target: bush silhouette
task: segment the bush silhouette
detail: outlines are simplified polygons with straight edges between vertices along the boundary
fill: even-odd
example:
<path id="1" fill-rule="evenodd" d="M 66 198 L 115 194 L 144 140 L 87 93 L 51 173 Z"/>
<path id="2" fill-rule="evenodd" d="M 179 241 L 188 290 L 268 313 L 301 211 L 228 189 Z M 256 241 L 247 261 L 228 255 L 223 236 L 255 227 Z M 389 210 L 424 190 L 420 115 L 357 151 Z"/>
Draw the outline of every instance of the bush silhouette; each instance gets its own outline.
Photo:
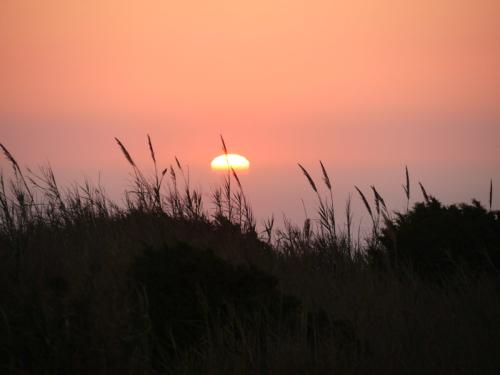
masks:
<path id="1" fill-rule="evenodd" d="M 137 259 L 135 267 L 135 279 L 145 287 L 149 303 L 149 312 L 155 342 L 162 351 L 190 347 L 195 345 L 203 339 L 211 323 L 219 324 L 229 318 L 232 313 L 244 322 L 245 318 L 251 318 L 254 314 L 263 312 L 272 318 L 281 318 L 291 312 L 297 310 L 300 304 L 295 298 L 284 295 L 277 290 L 277 279 L 251 266 L 243 265 L 235 266 L 214 255 L 213 251 L 196 249 L 180 242 L 177 246 L 173 246 L 147 250 Z"/>
<path id="2" fill-rule="evenodd" d="M 382 252 L 386 254 L 393 265 L 398 264 L 412 267 L 417 273 L 425 278 L 440 279 L 451 275 L 460 268 L 464 268 L 475 273 L 490 271 L 496 272 L 500 264 L 500 213 L 496 211 L 487 211 L 479 202 L 474 200 L 471 204 L 465 204 L 445 206 L 435 198 L 431 198 L 425 203 L 417 203 L 412 210 L 406 213 L 398 213 L 395 220 L 384 228 L 380 237 L 382 245 Z"/>

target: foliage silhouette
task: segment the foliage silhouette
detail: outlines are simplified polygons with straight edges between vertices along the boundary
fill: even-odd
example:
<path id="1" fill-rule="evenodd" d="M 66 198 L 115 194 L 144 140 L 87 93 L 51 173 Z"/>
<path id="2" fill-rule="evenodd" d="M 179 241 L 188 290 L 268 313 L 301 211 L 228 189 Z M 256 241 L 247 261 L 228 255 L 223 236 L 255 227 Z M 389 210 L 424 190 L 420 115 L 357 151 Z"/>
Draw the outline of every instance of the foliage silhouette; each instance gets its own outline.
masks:
<path id="1" fill-rule="evenodd" d="M 486 210 L 478 201 L 473 200 L 472 204 L 465 204 L 445 206 L 435 198 L 431 197 L 426 203 L 417 203 L 408 213 L 397 213 L 396 218 L 384 228 L 380 237 L 382 246 L 377 255 L 385 254 L 393 265 L 401 265 L 412 268 L 421 276 L 428 279 L 438 280 L 455 275 L 457 271 L 465 269 L 475 274 L 486 272 L 497 273 L 500 266 L 500 212 Z"/>
<path id="2" fill-rule="evenodd" d="M 339 352 L 349 356 L 360 348 L 351 322 L 334 318 L 324 310 L 306 311 L 298 299 L 280 292 L 276 278 L 250 265 L 233 265 L 216 256 L 213 251 L 197 249 L 183 242 L 174 245 L 147 249 L 135 260 L 133 280 L 143 286 L 148 300 L 148 314 L 152 329 L 153 357 L 153 367 L 160 370 L 168 357 L 168 365 L 172 366 L 179 352 L 195 350 L 206 345 L 215 330 L 223 330 L 234 323 L 236 318 L 238 328 L 236 336 L 242 341 L 249 331 L 257 331 L 260 338 L 261 351 L 265 351 L 267 336 L 279 325 L 284 332 L 299 331 L 303 315 L 305 333 L 311 345 L 317 345 L 318 340 L 325 339 L 334 340 L 334 345 Z"/>
<path id="3" fill-rule="evenodd" d="M 184 348 L 196 344 L 202 337 L 206 331 L 207 322 L 214 319 L 226 320 L 230 310 L 243 318 L 264 311 L 277 319 L 288 315 L 300 307 L 297 299 L 278 292 L 276 278 L 249 265 L 241 265 L 233 266 L 215 255 L 212 250 L 199 250 L 185 243 L 179 243 L 173 246 L 167 246 L 157 249 L 147 249 L 136 261 L 134 268 L 134 279 L 145 287 L 148 298 L 150 319 L 157 339 L 163 348 Z"/>

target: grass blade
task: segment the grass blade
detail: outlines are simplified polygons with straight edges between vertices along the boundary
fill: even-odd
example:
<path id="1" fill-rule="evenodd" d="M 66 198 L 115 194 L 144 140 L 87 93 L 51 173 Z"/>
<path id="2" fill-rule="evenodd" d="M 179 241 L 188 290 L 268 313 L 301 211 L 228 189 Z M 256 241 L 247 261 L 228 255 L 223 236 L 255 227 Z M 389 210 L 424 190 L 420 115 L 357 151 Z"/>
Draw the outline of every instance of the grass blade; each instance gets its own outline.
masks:
<path id="1" fill-rule="evenodd" d="M 421 189 L 423 195 L 426 202 L 427 203 L 431 202 L 430 201 L 430 198 L 427 192 L 426 191 L 426 190 L 421 182 L 419 182 L 419 185 Z"/>
<path id="2" fill-rule="evenodd" d="M 228 153 L 226 145 L 224 139 L 222 135 L 220 135 L 221 140 L 224 154 L 227 155 Z"/>
<path id="3" fill-rule="evenodd" d="M 361 197 L 364 204 L 372 219 L 373 219 L 373 213 L 370 205 L 363 192 L 356 186 L 354 186 L 355 188 L 358 192 L 360 196 Z"/>
<path id="4" fill-rule="evenodd" d="M 406 182 L 405 186 L 403 187 L 407 198 L 409 201 L 410 197 L 410 186 L 409 173 L 408 168 L 409 167 L 405 166 L 405 170 Z"/>
<path id="5" fill-rule="evenodd" d="M 493 182 L 491 178 L 490 182 L 489 199 L 489 205 L 490 211 L 492 210 L 493 196 Z"/>
<path id="6" fill-rule="evenodd" d="M 332 190 L 332 187 L 329 176 L 321 160 L 320 159 L 320 164 L 322 171 L 323 175 L 323 179 L 325 183 L 325 184 L 329 190 Z"/>
<path id="7" fill-rule="evenodd" d="M 299 163 L 298 164 L 299 168 L 300 168 L 307 179 L 313 190 L 317 193 L 318 193 L 318 191 L 315 183 L 314 182 L 314 181 L 310 175 L 304 167 Z"/>
<path id="8" fill-rule="evenodd" d="M 151 156 L 154 163 L 156 164 L 156 160 L 153 146 L 152 145 L 151 139 L 149 135 L 149 133 L 147 136 L 149 149 L 150 151 Z"/>
<path id="9" fill-rule="evenodd" d="M 375 186 L 372 185 L 371 188 L 373 192 L 375 197 L 375 201 L 377 205 L 377 207 L 380 203 L 386 212 L 387 211 L 387 207 L 384 200 L 380 194 L 378 192 L 375 187 Z M 379 211 L 379 208 L 377 208 L 377 211 Z"/>
<path id="10" fill-rule="evenodd" d="M 7 160 L 11 163 L 15 173 L 21 173 L 20 167 L 15 159 L 5 146 L 1 143 L 0 142 L 0 147 L 2 150 Z"/>
<path id="11" fill-rule="evenodd" d="M 240 182 L 240 180 L 235 171 L 233 167 L 231 167 L 231 171 L 237 183 L 240 190 L 242 191 L 242 186 Z"/>
<path id="12" fill-rule="evenodd" d="M 115 139 L 119 146 L 123 154 L 128 162 L 135 168 L 136 168 L 136 165 L 133 160 L 131 156 L 126 148 L 123 144 L 119 139 L 115 137 Z"/>

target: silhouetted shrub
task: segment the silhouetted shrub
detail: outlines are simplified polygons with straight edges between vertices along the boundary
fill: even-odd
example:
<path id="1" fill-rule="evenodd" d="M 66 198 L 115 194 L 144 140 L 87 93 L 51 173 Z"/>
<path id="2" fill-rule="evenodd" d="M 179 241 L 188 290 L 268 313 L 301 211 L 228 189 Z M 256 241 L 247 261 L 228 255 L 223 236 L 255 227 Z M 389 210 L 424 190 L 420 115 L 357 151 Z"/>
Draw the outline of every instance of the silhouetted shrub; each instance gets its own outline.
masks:
<path id="1" fill-rule="evenodd" d="M 277 288 L 277 279 L 251 266 L 243 265 L 233 266 L 215 255 L 212 251 L 195 249 L 183 243 L 174 246 L 147 250 L 137 260 L 135 267 L 135 279 L 145 287 L 149 305 L 148 311 L 152 326 L 154 339 L 162 350 L 185 348 L 194 345 L 202 340 L 210 324 L 215 322 L 219 324 L 228 318 L 231 313 L 241 319 L 240 323 L 244 324 L 246 318 L 250 319 L 255 313 L 262 313 L 277 319 L 297 310 L 300 304 L 295 298 L 281 294 Z"/>
<path id="2" fill-rule="evenodd" d="M 151 325 L 152 353 L 153 367 L 160 370 L 173 365 L 180 354 L 214 345 L 210 336 L 229 337 L 230 342 L 239 341 L 243 343 L 249 336 L 255 339 L 261 353 L 266 353 L 270 338 L 279 341 L 294 334 L 306 337 L 311 349 L 329 342 L 344 361 L 350 360 L 352 355 L 359 350 L 359 344 L 352 322 L 336 319 L 323 309 L 308 311 L 297 298 L 281 293 L 277 287 L 277 280 L 272 276 L 251 266 L 245 265 L 233 265 L 216 256 L 212 251 L 197 249 L 180 242 L 179 245 L 147 250 L 137 259 L 134 269 L 134 279 L 144 286 L 148 302 L 148 313 Z M 265 362 L 273 359 L 264 355 L 261 360 Z"/>
<path id="3" fill-rule="evenodd" d="M 432 197 L 427 203 L 417 203 L 412 210 L 406 213 L 397 213 L 397 217 L 391 224 L 386 226 L 381 235 L 382 250 L 388 257 L 391 264 L 403 265 L 413 268 L 417 273 L 425 278 L 438 279 L 446 278 L 459 269 L 470 271 L 474 274 L 490 271 L 495 272 L 500 265 L 500 213 L 496 211 L 488 211 L 478 202 L 474 200 L 471 204 L 465 204 L 445 206 Z"/>

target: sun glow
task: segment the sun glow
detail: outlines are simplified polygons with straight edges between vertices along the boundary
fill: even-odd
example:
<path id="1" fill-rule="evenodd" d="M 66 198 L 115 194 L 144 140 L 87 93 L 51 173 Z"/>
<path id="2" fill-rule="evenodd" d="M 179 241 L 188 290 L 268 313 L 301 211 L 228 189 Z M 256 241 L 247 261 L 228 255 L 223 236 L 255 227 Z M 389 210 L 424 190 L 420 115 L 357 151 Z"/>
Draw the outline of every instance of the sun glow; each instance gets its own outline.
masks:
<path id="1" fill-rule="evenodd" d="M 211 165 L 212 170 L 219 171 L 224 170 L 224 171 L 231 167 L 236 170 L 245 170 L 249 169 L 250 164 L 247 158 L 243 156 L 236 154 L 225 154 L 218 156 L 212 160 Z"/>

